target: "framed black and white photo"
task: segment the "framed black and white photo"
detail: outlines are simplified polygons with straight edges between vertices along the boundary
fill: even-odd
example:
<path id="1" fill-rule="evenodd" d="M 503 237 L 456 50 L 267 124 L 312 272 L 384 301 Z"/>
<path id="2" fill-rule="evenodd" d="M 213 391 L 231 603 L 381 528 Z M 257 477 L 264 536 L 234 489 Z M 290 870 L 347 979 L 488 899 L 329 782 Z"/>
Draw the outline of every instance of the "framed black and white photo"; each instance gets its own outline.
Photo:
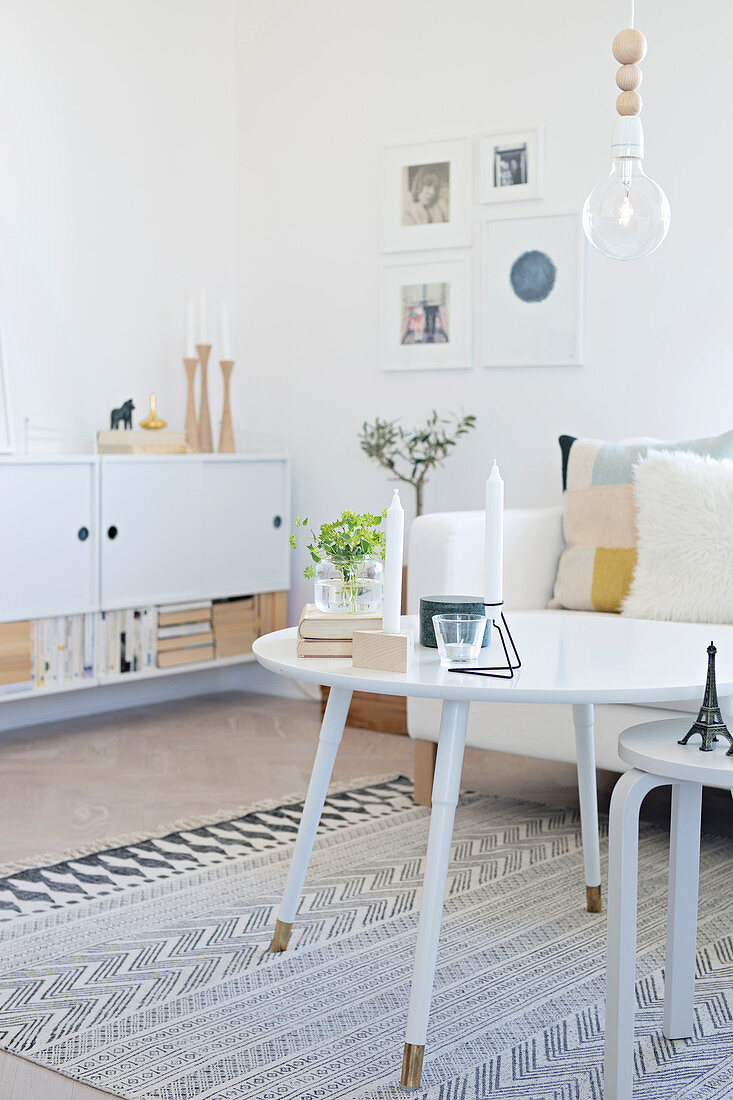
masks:
<path id="1" fill-rule="evenodd" d="M 464 369 L 471 366 L 470 282 L 469 263 L 463 259 L 394 265 L 385 264 L 382 269 L 382 366 L 385 371 L 403 371 L 449 369 Z"/>
<path id="2" fill-rule="evenodd" d="M 484 135 L 480 138 L 479 153 L 479 202 L 489 203 L 541 198 L 543 193 L 543 129 L 539 126 L 525 130 Z"/>
<path id="3" fill-rule="evenodd" d="M 480 297 L 481 363 L 487 367 L 580 365 L 582 361 L 584 274 L 584 238 L 577 213 L 493 220 L 484 222 L 481 293 Z"/>
<path id="4" fill-rule="evenodd" d="M 383 168 L 382 222 L 382 247 L 384 251 L 410 251 L 448 247 L 460 247 L 471 244 L 470 194 L 470 171 L 471 143 L 467 138 L 390 147 L 384 151 Z"/>
<path id="5" fill-rule="evenodd" d="M 13 424 L 11 412 L 7 367 L 3 355 L 2 341 L 0 336 L 0 453 L 8 453 L 14 451 L 14 441 Z"/>

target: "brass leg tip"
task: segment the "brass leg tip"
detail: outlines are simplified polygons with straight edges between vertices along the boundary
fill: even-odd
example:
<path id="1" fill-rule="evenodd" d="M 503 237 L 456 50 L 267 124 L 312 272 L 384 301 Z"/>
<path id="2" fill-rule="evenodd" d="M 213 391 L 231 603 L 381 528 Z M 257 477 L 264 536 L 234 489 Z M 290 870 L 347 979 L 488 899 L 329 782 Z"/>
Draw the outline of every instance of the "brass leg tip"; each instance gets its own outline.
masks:
<path id="1" fill-rule="evenodd" d="M 424 1052 L 425 1046 L 405 1043 L 404 1049 L 401 1082 L 402 1086 L 408 1088 L 418 1088 L 420 1085 Z"/>
<path id="2" fill-rule="evenodd" d="M 284 922 L 278 919 L 276 922 L 274 933 L 270 947 L 270 951 L 276 953 L 284 952 L 287 948 L 292 928 L 292 923 Z"/>
<path id="3" fill-rule="evenodd" d="M 593 913 L 599 913 L 602 911 L 601 886 L 586 886 L 586 891 L 587 911 Z"/>

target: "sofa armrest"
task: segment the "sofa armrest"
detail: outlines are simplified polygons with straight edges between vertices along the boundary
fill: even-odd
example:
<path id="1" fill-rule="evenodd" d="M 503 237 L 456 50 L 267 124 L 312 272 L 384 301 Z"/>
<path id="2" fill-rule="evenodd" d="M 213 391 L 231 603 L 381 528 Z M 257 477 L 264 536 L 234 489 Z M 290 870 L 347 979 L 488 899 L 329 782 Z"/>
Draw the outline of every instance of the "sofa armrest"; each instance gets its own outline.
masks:
<path id="1" fill-rule="evenodd" d="M 416 518 L 410 530 L 408 557 L 408 614 L 418 614 L 420 596 L 445 594 L 483 595 L 484 581 L 485 515 L 483 511 L 433 513 Z M 563 544 L 560 508 L 506 509 L 504 521 L 504 598 L 507 609 L 544 609 L 551 596 L 558 560 Z"/>

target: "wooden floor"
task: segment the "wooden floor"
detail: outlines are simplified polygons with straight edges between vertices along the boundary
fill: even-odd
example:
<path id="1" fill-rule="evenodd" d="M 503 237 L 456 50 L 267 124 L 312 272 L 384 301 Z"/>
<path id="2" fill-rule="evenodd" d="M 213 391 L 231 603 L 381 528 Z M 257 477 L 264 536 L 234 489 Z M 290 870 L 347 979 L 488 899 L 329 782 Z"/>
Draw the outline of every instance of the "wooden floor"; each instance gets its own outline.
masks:
<path id="1" fill-rule="evenodd" d="M 102 847 L 127 834 L 153 835 L 193 817 L 231 814 L 254 802 L 306 791 L 320 722 L 318 704 L 231 693 L 40 726 L 0 735 L 0 864 L 37 862 L 41 855 L 50 859 L 91 844 Z M 468 749 L 462 781 L 466 787 L 562 805 L 578 803 L 572 766 Z M 398 772 L 412 776 L 412 744 L 408 737 L 347 729 L 335 766 L 334 780 Z M 0 1099 L 5 1100 L 89 1100 L 109 1095 L 76 1083 L 0 1052 Z"/>

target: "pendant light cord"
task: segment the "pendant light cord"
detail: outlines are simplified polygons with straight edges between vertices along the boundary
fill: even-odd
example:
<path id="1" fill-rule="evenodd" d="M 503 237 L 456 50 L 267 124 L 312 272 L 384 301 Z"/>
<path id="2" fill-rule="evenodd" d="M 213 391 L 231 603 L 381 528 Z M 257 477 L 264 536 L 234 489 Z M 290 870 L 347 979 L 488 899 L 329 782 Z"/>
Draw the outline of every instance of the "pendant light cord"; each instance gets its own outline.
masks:
<path id="1" fill-rule="evenodd" d="M 631 13 L 630 28 L 634 29 L 635 21 L 635 0 L 631 0 Z"/>

